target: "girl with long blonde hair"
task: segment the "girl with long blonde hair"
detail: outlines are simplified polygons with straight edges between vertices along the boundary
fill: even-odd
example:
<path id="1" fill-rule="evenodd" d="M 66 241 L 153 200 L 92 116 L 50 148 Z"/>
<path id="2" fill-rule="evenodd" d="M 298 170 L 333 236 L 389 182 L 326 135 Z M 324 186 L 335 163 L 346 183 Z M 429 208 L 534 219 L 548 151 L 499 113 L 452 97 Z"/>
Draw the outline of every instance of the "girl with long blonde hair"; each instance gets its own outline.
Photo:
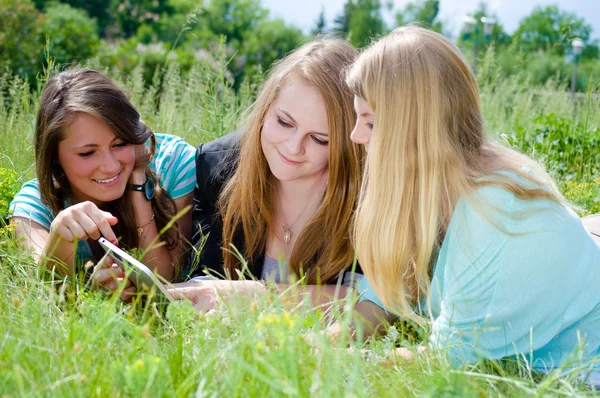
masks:
<path id="1" fill-rule="evenodd" d="M 582 352 L 584 359 L 596 355 L 600 347 L 600 293 L 600 250 L 545 171 L 535 162 L 514 150 L 498 145 L 485 135 L 476 81 L 460 52 L 442 35 L 422 28 L 409 26 L 398 29 L 374 43 L 362 53 L 347 74 L 346 81 L 355 95 L 356 125 L 351 135 L 353 141 L 366 145 L 368 153 L 353 234 L 359 261 L 366 277 L 360 281 L 361 306 L 431 324 L 430 346 L 449 350 L 452 359 L 462 364 L 485 358 L 499 358 L 526 352 L 533 360 L 532 367 L 544 370 L 565 364 L 574 350 L 584 341 Z"/>
<path id="2" fill-rule="evenodd" d="M 343 282 L 340 293 L 352 286 L 353 273 L 345 273 L 353 264 L 354 256 L 349 237 L 349 228 L 360 187 L 362 148 L 352 143 L 348 134 L 354 124 L 353 97 L 342 78 L 342 71 L 356 59 L 357 51 L 342 39 L 317 39 L 299 48 L 275 65 L 270 72 L 240 131 L 199 147 L 197 154 L 197 187 L 195 192 L 194 221 L 199 230 L 196 240 L 201 251 L 195 276 L 207 271 L 228 279 L 271 279 L 279 289 L 285 289 L 291 275 L 296 279 L 303 278 L 313 299 L 319 302 L 334 292 L 339 276 Z M 190 298 L 203 310 L 211 309 L 215 291 L 265 292 L 263 283 L 250 280 L 233 282 L 203 280 L 203 283 L 192 282 L 177 286 L 173 294 Z M 242 260 L 248 261 L 246 269 Z"/>

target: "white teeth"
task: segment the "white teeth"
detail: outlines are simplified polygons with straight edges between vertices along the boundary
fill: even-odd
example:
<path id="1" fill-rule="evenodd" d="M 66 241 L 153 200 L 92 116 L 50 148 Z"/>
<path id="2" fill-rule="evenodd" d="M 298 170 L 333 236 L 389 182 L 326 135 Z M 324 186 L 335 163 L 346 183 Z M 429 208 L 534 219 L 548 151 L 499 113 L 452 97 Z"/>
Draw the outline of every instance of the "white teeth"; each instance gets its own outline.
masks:
<path id="1" fill-rule="evenodd" d="M 95 181 L 99 183 L 101 183 L 105 184 L 110 183 L 114 181 L 118 178 L 119 174 L 118 174 L 113 177 L 109 179 L 103 180 L 96 179 Z"/>

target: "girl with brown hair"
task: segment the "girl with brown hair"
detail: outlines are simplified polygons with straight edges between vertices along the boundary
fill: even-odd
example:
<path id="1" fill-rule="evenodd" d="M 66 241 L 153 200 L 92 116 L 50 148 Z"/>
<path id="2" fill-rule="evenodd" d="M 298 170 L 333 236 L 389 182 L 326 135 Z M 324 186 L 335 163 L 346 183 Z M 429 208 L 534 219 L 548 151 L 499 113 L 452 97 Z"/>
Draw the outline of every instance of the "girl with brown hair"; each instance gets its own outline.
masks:
<path id="1" fill-rule="evenodd" d="M 339 289 L 342 296 L 357 278 L 347 271 L 352 267 L 354 255 L 349 238 L 349 228 L 360 184 L 362 149 L 351 142 L 348 135 L 355 121 L 352 105 L 352 97 L 341 76 L 344 68 L 352 63 L 358 52 L 350 45 L 341 39 L 319 39 L 299 48 L 274 66 L 248 115 L 243 130 L 199 147 L 197 153 L 197 187 L 194 200 L 194 222 L 199 228 L 195 241 L 203 243 L 196 275 L 206 271 L 231 279 L 271 279 L 281 291 L 290 281 L 288 277 L 303 278 L 307 285 L 303 290 L 315 301 L 329 300 L 335 291 L 338 278 L 344 281 Z M 172 294 L 189 297 L 203 311 L 212 308 L 216 294 L 265 293 L 265 284 L 253 280 L 235 281 L 207 281 L 179 284 Z M 240 260 L 239 255 L 247 261 L 247 268 Z"/>
<path id="2" fill-rule="evenodd" d="M 38 262 L 63 274 L 73 274 L 77 268 L 89 260 L 98 261 L 104 253 L 96 241 L 102 236 L 126 249 L 142 248 L 146 250 L 143 261 L 167 280 L 174 278 L 184 247 L 184 241 L 191 236 L 191 214 L 183 215 L 163 236 L 156 237 L 173 217 L 191 204 L 195 169 L 193 148 L 178 137 L 154 133 L 140 120 L 140 116 L 124 92 L 107 77 L 95 70 L 79 68 L 63 72 L 50 79 L 42 93 L 35 128 L 36 179 L 26 183 L 11 203 L 12 220 L 17 223 L 16 232 L 32 250 Z M 108 282 L 109 274 L 105 273 L 99 280 Z M 165 244 L 148 246 L 158 240 Z M 115 271 L 122 279 L 122 273 L 115 267 Z"/>

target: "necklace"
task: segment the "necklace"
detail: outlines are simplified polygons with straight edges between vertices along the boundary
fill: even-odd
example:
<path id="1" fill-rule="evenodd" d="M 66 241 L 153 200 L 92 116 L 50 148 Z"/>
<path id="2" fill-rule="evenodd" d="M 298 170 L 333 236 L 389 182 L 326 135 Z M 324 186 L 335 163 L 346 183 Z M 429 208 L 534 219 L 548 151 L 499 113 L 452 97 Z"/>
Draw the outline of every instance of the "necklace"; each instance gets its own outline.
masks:
<path id="1" fill-rule="evenodd" d="M 300 212 L 292 223 L 289 223 L 284 215 L 283 206 L 279 197 L 277 199 L 278 205 L 281 210 L 280 214 L 283 222 L 280 225 L 283 232 L 283 243 L 287 246 L 291 243 L 294 233 L 293 229 L 300 219 L 302 219 L 308 210 L 314 210 L 316 205 L 315 201 L 319 199 L 320 195 L 317 191 L 313 197 L 308 199 L 305 203 Z M 317 190 L 319 189 L 318 185 L 314 184 L 312 188 Z"/>
<path id="2" fill-rule="evenodd" d="M 281 226 L 283 230 L 284 234 L 283 237 L 283 241 L 285 245 L 288 245 L 291 240 L 291 238 L 293 234 L 293 232 L 287 225 L 283 224 Z"/>
<path id="3" fill-rule="evenodd" d="M 292 240 L 294 233 L 293 228 L 306 212 L 306 210 L 315 206 L 308 201 L 304 206 L 301 211 L 296 218 L 292 223 L 288 223 L 283 214 L 283 209 L 280 203 L 282 209 L 281 216 L 284 222 L 280 225 L 282 229 L 283 233 L 283 242 L 286 246 L 289 245 Z M 311 206 L 308 205 L 311 204 Z"/>

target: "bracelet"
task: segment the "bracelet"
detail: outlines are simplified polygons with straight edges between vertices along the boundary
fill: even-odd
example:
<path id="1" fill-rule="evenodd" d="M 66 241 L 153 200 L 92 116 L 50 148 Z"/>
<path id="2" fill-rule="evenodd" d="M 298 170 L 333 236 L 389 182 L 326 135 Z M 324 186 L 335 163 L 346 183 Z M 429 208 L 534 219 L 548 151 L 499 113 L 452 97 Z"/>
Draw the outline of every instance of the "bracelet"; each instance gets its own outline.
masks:
<path id="1" fill-rule="evenodd" d="M 150 220 L 145 224 L 141 226 L 137 226 L 138 237 L 139 236 L 140 238 L 144 230 L 144 228 L 151 224 L 152 222 L 155 218 L 155 214 L 153 211 L 153 214 Z"/>

